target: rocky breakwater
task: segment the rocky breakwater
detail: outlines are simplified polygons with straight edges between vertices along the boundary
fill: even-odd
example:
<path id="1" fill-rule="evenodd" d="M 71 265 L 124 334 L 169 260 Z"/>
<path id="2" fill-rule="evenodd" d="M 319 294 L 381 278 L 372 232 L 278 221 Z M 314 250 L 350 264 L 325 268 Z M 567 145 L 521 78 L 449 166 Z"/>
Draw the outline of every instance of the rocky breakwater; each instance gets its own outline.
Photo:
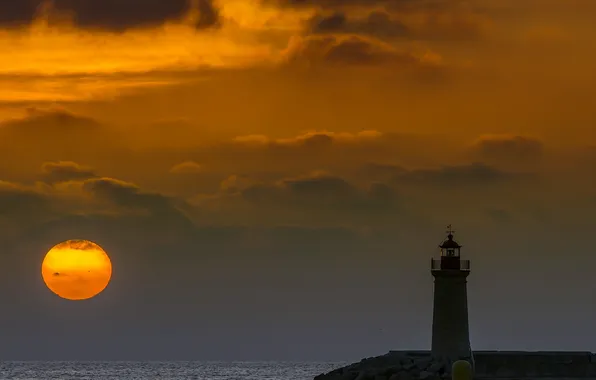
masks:
<path id="1" fill-rule="evenodd" d="M 359 362 L 332 371 L 328 373 L 316 376 L 314 380 L 438 380 L 451 378 L 452 361 L 429 356 L 411 356 L 401 353 L 391 352 L 381 356 L 363 359 Z"/>

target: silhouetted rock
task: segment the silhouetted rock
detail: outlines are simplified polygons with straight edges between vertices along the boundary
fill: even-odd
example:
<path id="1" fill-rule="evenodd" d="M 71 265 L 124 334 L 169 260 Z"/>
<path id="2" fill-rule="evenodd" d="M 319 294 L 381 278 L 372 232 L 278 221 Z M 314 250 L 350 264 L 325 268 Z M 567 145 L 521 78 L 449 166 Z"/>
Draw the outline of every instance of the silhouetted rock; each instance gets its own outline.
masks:
<path id="1" fill-rule="evenodd" d="M 361 361 L 316 377 L 315 380 L 440 380 L 449 377 L 451 370 L 451 362 L 438 358 L 434 358 L 429 355 L 425 356 L 415 355 L 411 356 L 407 353 L 403 352 L 391 352 L 381 356 L 362 359 Z"/>
<path id="2" fill-rule="evenodd" d="M 525 379 L 596 379 L 596 354 L 588 352 L 572 352 L 542 351 L 534 352 L 512 351 L 475 351 L 473 360 L 468 357 L 459 358 L 470 362 L 473 366 L 475 379 L 492 379 L 496 378 Z M 361 361 L 316 377 L 316 380 L 442 380 L 451 378 L 452 365 L 455 360 L 447 358 L 432 357 L 430 351 L 392 351 L 385 355 L 363 359 Z"/>

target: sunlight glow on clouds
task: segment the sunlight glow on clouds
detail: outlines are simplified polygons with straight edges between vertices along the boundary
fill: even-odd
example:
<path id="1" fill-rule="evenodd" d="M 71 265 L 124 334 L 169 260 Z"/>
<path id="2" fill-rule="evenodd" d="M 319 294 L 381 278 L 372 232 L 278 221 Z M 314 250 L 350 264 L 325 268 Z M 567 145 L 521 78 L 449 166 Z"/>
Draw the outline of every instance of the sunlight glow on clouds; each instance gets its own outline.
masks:
<path id="1" fill-rule="evenodd" d="M 222 4 L 222 13 L 227 21 L 221 28 L 205 30 L 195 28 L 197 11 L 190 11 L 186 17 L 178 21 L 168 21 L 160 26 L 132 28 L 122 31 L 77 28 L 69 17 L 55 17 L 51 9 L 40 15 L 32 24 L 18 28 L 0 29 L 0 47 L 3 55 L 0 64 L 0 101 L 69 101 L 92 98 L 97 95 L 108 96 L 131 89 L 175 84 L 180 81 L 170 75 L 150 74 L 157 72 L 165 73 L 183 72 L 205 68 L 232 68 L 271 64 L 276 60 L 275 47 L 257 36 L 261 28 L 276 29 L 295 29 L 298 24 L 287 21 L 293 17 L 291 12 L 284 12 L 287 16 L 283 16 L 280 11 L 251 9 L 251 4 L 225 0 Z"/>
<path id="2" fill-rule="evenodd" d="M 0 74 L 39 74 L 46 75 L 136 73 L 155 70 L 196 68 L 205 65 L 215 66 L 244 64 L 248 59 L 262 58 L 267 49 L 241 46 L 229 38 L 209 35 L 183 24 L 177 25 L 168 25 L 151 30 L 133 30 L 120 34 L 104 31 L 87 32 L 66 26 L 50 27 L 42 23 L 35 24 L 28 29 L 16 31 L 10 30 L 1 31 L 0 44 L 6 52 L 7 59 L 3 60 L 0 69 Z"/>

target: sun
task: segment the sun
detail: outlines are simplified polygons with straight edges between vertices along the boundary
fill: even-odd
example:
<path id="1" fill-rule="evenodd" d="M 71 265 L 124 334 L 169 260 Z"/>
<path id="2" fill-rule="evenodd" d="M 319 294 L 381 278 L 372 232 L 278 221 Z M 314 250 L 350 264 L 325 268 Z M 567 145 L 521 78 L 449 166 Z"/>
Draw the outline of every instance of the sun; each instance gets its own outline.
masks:
<path id="1" fill-rule="evenodd" d="M 111 261 L 106 252 L 96 243 L 86 240 L 69 240 L 58 244 L 48 251 L 42 263 L 41 272 L 44 282 L 51 291 L 63 298 L 69 300 L 84 300 L 92 298 L 102 292 L 107 286 L 110 281 L 112 273 L 112 266 Z"/>

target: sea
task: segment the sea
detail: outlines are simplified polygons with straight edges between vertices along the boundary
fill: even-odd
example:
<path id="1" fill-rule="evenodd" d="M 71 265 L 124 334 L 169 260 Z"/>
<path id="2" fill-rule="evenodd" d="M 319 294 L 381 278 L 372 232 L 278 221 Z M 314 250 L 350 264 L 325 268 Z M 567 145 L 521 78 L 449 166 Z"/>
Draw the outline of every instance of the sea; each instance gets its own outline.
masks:
<path id="1" fill-rule="evenodd" d="M 138 380 L 142 379 L 177 380 L 301 380 L 311 380 L 317 375 L 345 365 L 348 363 L 318 362 L 0 362 L 0 380 L 13 380 L 49 380 L 53 379 L 68 380 Z"/>

